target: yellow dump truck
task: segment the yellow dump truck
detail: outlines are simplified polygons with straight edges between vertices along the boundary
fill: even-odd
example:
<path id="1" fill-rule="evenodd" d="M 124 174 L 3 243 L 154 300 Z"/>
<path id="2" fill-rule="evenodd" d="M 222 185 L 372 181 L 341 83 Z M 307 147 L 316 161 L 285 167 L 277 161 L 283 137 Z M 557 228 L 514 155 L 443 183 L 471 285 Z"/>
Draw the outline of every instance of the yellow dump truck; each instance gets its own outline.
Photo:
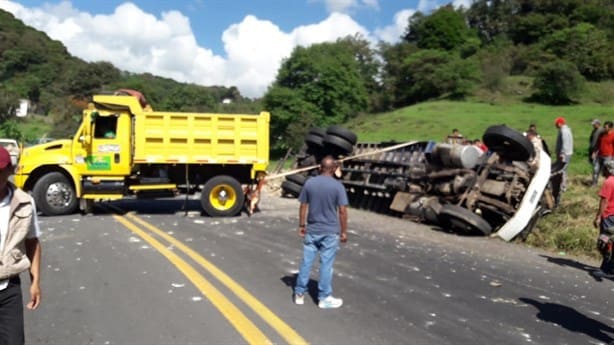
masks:
<path id="1" fill-rule="evenodd" d="M 245 199 L 245 193 L 263 178 L 268 164 L 270 114 L 264 111 L 259 114 L 229 114 L 154 112 L 138 92 L 123 92 L 115 95 L 96 95 L 83 114 L 82 123 L 72 139 L 59 140 L 27 148 L 22 152 L 15 174 L 15 183 L 25 190 L 32 192 L 38 208 L 44 215 L 60 215 L 75 212 L 79 206 L 85 212 L 90 212 L 93 202 L 99 200 L 113 200 L 125 198 L 143 198 L 197 191 L 201 192 L 201 205 L 206 214 L 213 216 L 233 216 L 241 212 Z"/>

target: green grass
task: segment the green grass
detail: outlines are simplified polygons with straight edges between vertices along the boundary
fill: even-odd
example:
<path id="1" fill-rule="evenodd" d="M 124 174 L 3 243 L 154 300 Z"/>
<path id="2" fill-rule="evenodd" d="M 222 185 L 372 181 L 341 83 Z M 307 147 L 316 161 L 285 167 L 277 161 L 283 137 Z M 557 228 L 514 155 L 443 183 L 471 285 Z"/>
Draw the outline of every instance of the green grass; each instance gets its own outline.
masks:
<path id="1" fill-rule="evenodd" d="M 562 195 L 560 207 L 550 214 L 541 219 L 534 230 L 527 238 L 526 243 L 531 246 L 572 254 L 596 258 L 600 255 L 596 249 L 596 241 L 598 234 L 598 229 L 594 227 L 592 223 L 598 208 L 598 195 L 599 187 L 589 187 L 590 176 L 576 176 L 570 178 L 570 185 L 567 191 Z"/>

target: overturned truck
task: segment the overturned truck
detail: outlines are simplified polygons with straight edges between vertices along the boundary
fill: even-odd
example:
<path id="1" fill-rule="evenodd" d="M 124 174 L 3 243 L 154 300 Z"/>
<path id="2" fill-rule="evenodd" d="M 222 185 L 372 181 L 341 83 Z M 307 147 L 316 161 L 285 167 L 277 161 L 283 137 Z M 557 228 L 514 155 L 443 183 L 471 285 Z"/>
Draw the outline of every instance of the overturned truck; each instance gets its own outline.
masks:
<path id="1" fill-rule="evenodd" d="M 483 141 L 490 150 L 485 153 L 475 146 L 422 141 L 403 143 L 352 143 L 353 137 L 337 126 L 324 131 L 318 129 L 310 131 L 306 138 L 306 144 L 296 159 L 296 167 L 306 166 L 317 161 L 324 155 L 332 152 L 343 161 L 340 179 L 346 188 L 350 202 L 353 207 L 399 216 L 415 221 L 439 225 L 444 228 L 470 234 L 490 235 L 495 234 L 508 242 L 518 236 L 525 237 L 533 229 L 540 217 L 552 210 L 554 203 L 550 187 L 551 167 L 549 156 L 541 149 L 535 150 L 533 145 L 523 134 L 503 125 L 489 127 L 484 133 Z M 297 195 L 302 185 L 315 171 L 287 176 L 282 186 L 285 195 Z M 319 134 L 322 141 L 316 140 Z"/>

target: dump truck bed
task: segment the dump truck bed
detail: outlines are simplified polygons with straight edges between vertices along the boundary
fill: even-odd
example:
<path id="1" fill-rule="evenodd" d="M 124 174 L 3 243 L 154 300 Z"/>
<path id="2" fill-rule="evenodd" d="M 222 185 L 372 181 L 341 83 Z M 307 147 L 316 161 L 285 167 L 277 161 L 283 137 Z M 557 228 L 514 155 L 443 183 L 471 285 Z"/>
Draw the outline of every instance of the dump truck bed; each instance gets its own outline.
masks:
<path id="1" fill-rule="evenodd" d="M 161 163 L 175 162 L 180 163 L 188 163 L 253 164 L 264 164 L 268 163 L 269 147 L 269 127 L 270 115 L 266 111 L 257 115 L 160 112 L 144 112 L 135 116 L 134 139 L 134 162 Z"/>

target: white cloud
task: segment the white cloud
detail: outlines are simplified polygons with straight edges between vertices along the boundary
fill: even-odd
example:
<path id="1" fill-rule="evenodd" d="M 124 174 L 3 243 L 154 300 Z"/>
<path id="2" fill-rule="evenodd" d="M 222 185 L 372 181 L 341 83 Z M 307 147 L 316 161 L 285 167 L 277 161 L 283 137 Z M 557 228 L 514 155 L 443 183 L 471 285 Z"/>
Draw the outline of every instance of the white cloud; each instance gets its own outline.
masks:
<path id="1" fill-rule="evenodd" d="M 453 3 L 452 3 L 455 8 L 463 7 L 466 9 L 468 9 L 471 5 L 473 2 L 473 0 L 454 0 Z"/>
<path id="2" fill-rule="evenodd" d="M 184 82 L 191 82 L 203 85 L 237 86 L 242 94 L 249 97 L 261 97 L 274 79 L 282 59 L 289 56 L 295 46 L 331 41 L 357 32 L 369 39 L 369 32 L 347 15 L 335 12 L 319 23 L 297 27 L 290 32 L 285 32 L 272 22 L 248 15 L 242 21 L 227 28 L 221 37 L 227 57 L 221 57 L 208 48 L 199 46 L 191 29 L 189 18 L 177 11 L 164 12 L 158 17 L 144 11 L 132 3 L 125 3 L 117 7 L 113 13 L 108 15 L 95 15 L 75 9 L 69 1 L 36 8 L 28 8 L 9 0 L 0 0 L 0 8 L 9 11 L 27 24 L 47 33 L 51 38 L 61 41 L 70 53 L 87 61 L 108 61 L 123 70 L 138 73 L 146 72 Z M 377 0 L 361 0 L 348 3 L 376 5 Z"/>
<path id="3" fill-rule="evenodd" d="M 438 0 L 420 0 L 417 7 L 417 10 L 423 13 L 428 13 L 437 8 L 441 6 Z"/>
<path id="4" fill-rule="evenodd" d="M 394 17 L 394 22 L 392 25 L 382 28 L 375 28 L 374 33 L 375 37 L 381 40 L 389 43 L 393 43 L 398 42 L 405 31 L 408 25 L 408 20 L 416 11 L 412 9 L 405 9 L 396 13 Z"/>
<path id="5" fill-rule="evenodd" d="M 427 14 L 436 9 L 442 6 L 449 4 L 450 2 L 449 0 L 420 0 L 417 7 L 417 10 L 423 13 Z M 453 7 L 458 8 L 462 6 L 467 10 L 473 2 L 473 0 L 453 0 L 451 3 Z"/>
<path id="6" fill-rule="evenodd" d="M 379 9 L 379 0 L 309 0 L 312 2 L 323 2 L 327 10 L 331 13 L 337 12 L 342 13 L 347 13 L 353 10 L 358 8 L 365 7 L 373 9 Z"/>

